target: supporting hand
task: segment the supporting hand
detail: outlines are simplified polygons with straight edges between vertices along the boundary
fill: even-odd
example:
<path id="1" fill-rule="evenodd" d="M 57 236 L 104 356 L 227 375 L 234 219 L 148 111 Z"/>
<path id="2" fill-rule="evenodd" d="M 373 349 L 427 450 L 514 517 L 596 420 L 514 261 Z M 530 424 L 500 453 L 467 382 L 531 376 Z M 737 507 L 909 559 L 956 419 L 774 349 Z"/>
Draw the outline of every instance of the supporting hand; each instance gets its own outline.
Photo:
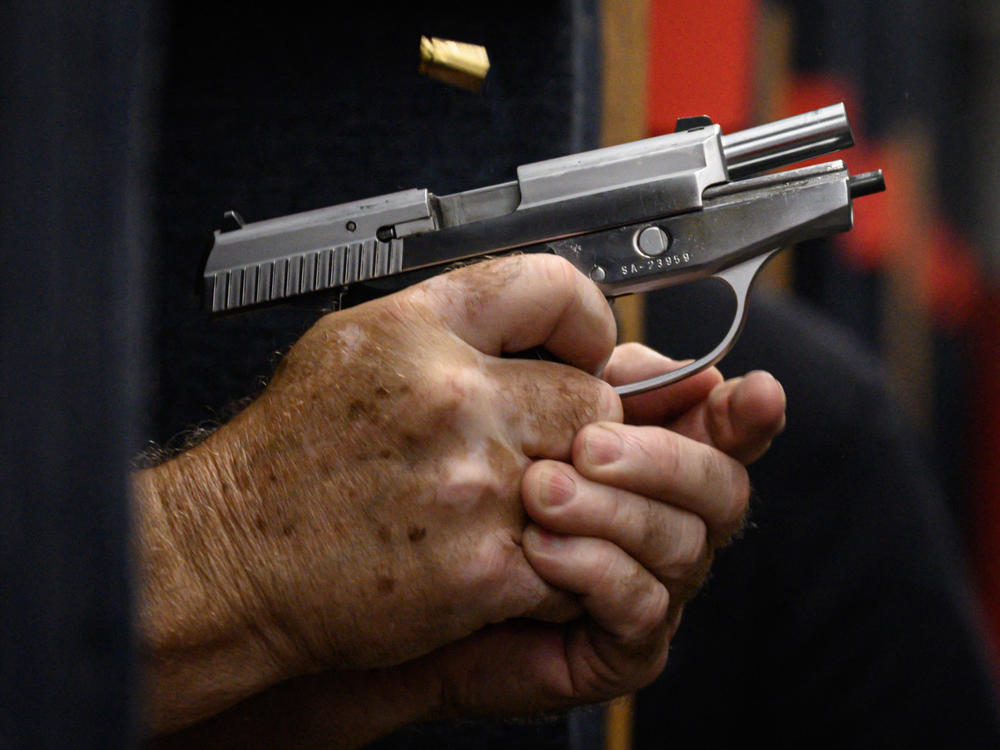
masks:
<path id="1" fill-rule="evenodd" d="M 624 412 L 640 426 L 629 427 L 611 422 L 579 431 L 566 461 L 538 461 L 523 475 L 524 500 L 536 521 L 524 535 L 524 547 L 533 565 L 549 582 L 575 592 L 585 616 L 563 626 L 520 620 L 492 626 L 421 658 L 390 669 L 328 673 L 289 681 L 192 730 L 181 741 L 201 740 L 213 745 L 311 747 L 336 741 L 344 745 L 363 742 L 404 723 L 449 715 L 508 715 L 532 713 L 597 700 L 629 691 L 651 680 L 661 669 L 684 602 L 701 582 L 714 548 L 738 525 L 746 499 L 746 478 L 741 468 L 714 448 L 742 457 L 759 455 L 783 426 L 784 395 L 775 380 L 762 372 L 726 383 L 714 369 L 660 392 L 627 399 Z M 618 347 L 605 373 L 611 383 L 646 377 L 675 365 L 644 347 Z M 622 455 L 609 463 L 599 440 L 608 429 L 621 435 Z M 686 434 L 666 433 L 649 425 L 666 425 Z"/>

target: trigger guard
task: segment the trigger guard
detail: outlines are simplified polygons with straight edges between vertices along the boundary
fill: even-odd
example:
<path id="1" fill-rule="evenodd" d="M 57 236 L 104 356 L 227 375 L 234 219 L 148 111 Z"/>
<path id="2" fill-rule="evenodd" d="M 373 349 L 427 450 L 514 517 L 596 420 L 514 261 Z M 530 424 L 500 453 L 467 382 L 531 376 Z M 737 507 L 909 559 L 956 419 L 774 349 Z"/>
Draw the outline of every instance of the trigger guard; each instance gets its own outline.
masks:
<path id="1" fill-rule="evenodd" d="M 640 394 L 670 385 L 697 373 L 713 365 L 723 358 L 730 350 L 739 336 L 745 323 L 747 310 L 747 300 L 751 287 L 761 269 L 781 248 L 777 248 L 719 272 L 709 277 L 719 279 L 727 283 L 736 297 L 737 307 L 731 326 L 721 341 L 706 355 L 677 369 L 659 376 L 615 387 L 615 391 L 622 397 Z"/>

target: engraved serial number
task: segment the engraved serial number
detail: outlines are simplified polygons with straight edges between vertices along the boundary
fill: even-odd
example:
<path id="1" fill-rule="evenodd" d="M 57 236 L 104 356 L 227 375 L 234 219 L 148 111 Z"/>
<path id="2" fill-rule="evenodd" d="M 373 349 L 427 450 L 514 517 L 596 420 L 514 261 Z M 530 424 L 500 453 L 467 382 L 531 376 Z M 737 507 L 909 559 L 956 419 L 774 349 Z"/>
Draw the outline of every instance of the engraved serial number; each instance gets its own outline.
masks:
<path id="1" fill-rule="evenodd" d="M 665 270 L 691 262 L 691 254 L 686 252 L 685 253 L 666 255 L 630 263 L 620 265 L 619 272 L 622 277 L 626 277 L 642 273 L 646 273 Z"/>

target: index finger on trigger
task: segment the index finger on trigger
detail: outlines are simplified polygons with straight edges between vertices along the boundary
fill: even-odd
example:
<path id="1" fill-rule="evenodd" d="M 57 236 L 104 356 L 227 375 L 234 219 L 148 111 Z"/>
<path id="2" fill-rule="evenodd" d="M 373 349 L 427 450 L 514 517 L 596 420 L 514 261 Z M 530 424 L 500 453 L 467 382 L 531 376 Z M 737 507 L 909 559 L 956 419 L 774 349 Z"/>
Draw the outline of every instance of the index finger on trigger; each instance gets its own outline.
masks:
<path id="1" fill-rule="evenodd" d="M 715 386 L 722 382 L 722 374 L 714 367 L 710 367 L 669 386 L 626 398 L 623 403 L 626 421 L 635 424 L 654 424 L 661 425 L 688 410 L 707 397 Z M 639 343 L 626 343 L 616 347 L 602 376 L 612 385 L 616 386 L 648 379 L 674 370 L 683 365 L 684 361 L 675 361 Z"/>
<path id="2" fill-rule="evenodd" d="M 572 461 L 577 471 L 586 478 L 680 507 L 699 515 L 710 529 L 713 543 L 721 542 L 740 528 L 750 495 L 749 479 L 745 467 L 715 448 L 662 428 L 649 426 L 633 426 L 606 422 L 589 425 L 580 431 L 573 444 Z"/>
<path id="3" fill-rule="evenodd" d="M 445 324 L 458 336 L 481 352 L 497 356 L 542 346 L 561 361 L 591 373 L 600 372 L 611 355 L 616 337 L 616 326 L 610 307 L 596 286 L 565 260 L 550 254 L 515 255 L 474 264 L 430 279 L 413 289 L 432 296 Z"/>

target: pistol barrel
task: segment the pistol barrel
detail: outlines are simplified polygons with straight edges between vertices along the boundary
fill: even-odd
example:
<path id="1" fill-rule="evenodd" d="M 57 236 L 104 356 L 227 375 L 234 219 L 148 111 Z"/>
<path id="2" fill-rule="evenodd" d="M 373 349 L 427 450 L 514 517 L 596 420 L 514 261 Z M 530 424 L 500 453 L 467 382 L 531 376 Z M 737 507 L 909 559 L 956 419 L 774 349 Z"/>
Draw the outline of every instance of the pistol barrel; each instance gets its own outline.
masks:
<path id="1" fill-rule="evenodd" d="M 854 142 L 851 129 L 843 102 L 810 112 L 722 136 L 722 147 L 730 176 L 735 179 L 745 178 L 765 171 L 852 146 Z"/>

